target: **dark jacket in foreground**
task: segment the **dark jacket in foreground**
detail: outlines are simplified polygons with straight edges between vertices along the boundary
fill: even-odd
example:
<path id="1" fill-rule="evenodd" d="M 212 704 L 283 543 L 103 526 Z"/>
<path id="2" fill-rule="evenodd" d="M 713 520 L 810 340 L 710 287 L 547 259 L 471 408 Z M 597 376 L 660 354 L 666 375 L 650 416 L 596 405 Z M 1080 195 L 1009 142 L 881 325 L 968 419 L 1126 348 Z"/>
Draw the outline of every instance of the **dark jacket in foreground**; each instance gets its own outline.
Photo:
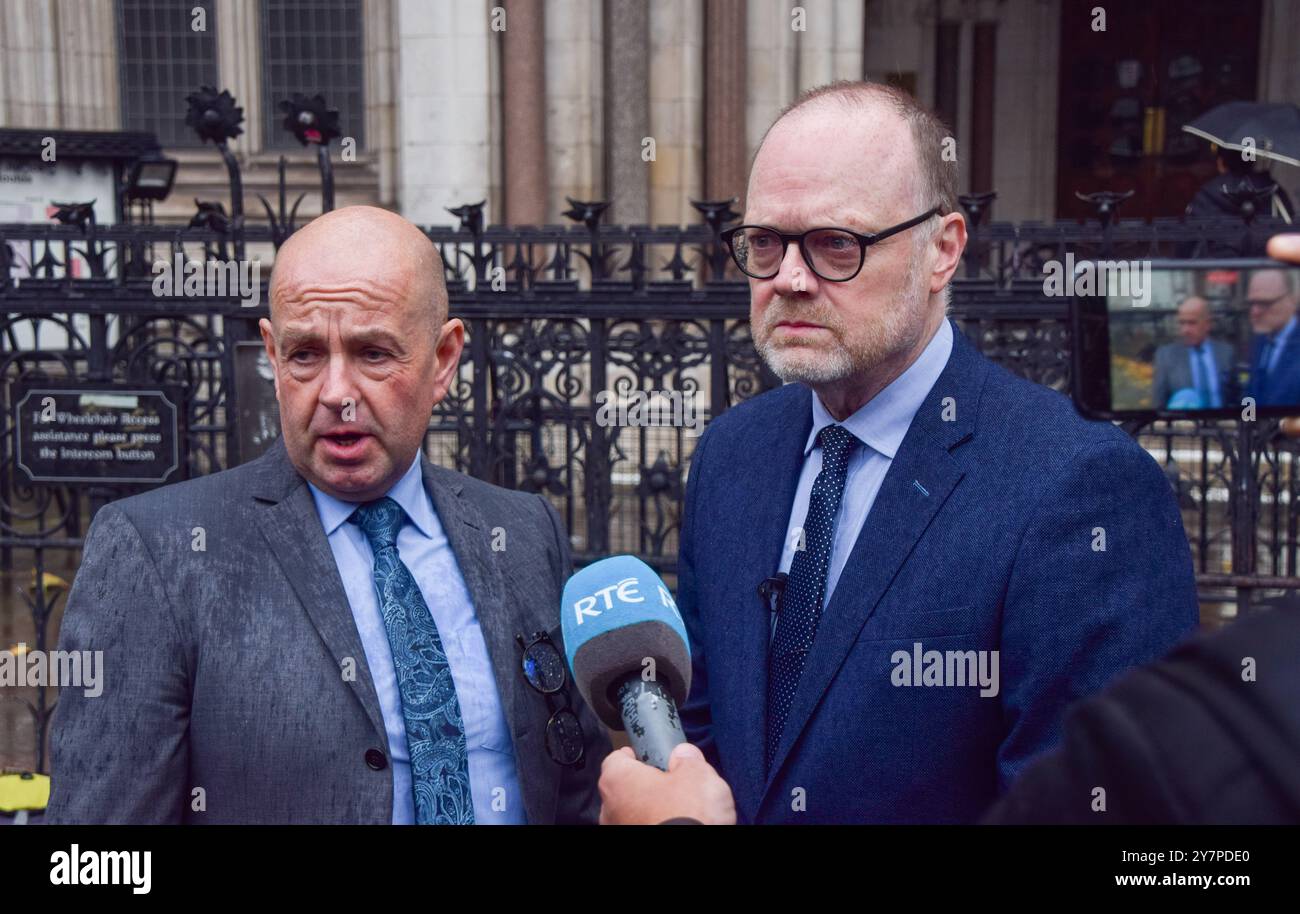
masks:
<path id="1" fill-rule="evenodd" d="M 1180 647 L 1165 659 L 1124 676 L 1102 694 L 1081 704 L 1068 715 L 1062 747 L 1029 768 L 984 820 L 992 824 L 1300 824 L 1300 605 L 1291 605 L 1251 615 L 1214 634 L 1200 637 Z M 1247 658 L 1254 660 L 1253 681 L 1243 679 Z M 1099 787 L 1104 789 L 1104 812 L 1096 809 Z"/>

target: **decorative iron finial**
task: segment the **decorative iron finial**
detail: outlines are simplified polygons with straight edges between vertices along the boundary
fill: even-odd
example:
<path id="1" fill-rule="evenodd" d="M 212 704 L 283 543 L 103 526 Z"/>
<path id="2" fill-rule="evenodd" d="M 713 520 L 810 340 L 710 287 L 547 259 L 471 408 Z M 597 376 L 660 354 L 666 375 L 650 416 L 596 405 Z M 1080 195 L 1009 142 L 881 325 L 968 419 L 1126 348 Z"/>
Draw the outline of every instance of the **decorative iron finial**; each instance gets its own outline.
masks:
<path id="1" fill-rule="evenodd" d="M 1076 191 L 1076 197 L 1080 200 L 1092 204 L 1096 209 L 1096 216 L 1104 228 L 1118 219 L 1118 208 L 1121 203 L 1133 196 L 1135 192 L 1130 190 L 1125 192 L 1102 191 L 1085 194 Z"/>
<path id="2" fill-rule="evenodd" d="M 243 109 L 235 104 L 235 99 L 227 89 L 219 91 L 209 86 L 201 86 L 199 90 L 185 97 L 188 107 L 185 124 L 196 132 L 201 140 L 212 142 L 219 145 L 242 134 Z"/>
<path id="3" fill-rule="evenodd" d="M 996 191 L 958 195 L 958 201 L 964 212 L 971 227 L 978 227 L 987 213 L 990 205 L 997 197 Z"/>
<path id="4" fill-rule="evenodd" d="M 740 214 L 732 210 L 732 204 L 736 203 L 738 198 L 733 197 L 725 200 L 705 201 L 690 200 L 691 205 L 702 214 L 705 221 L 713 230 L 716 235 L 726 224 L 740 218 Z"/>
<path id="5" fill-rule="evenodd" d="M 223 204 L 216 201 L 201 201 L 196 198 L 194 202 L 196 206 L 196 214 L 190 219 L 189 228 L 199 228 L 225 234 L 230 228 L 230 221 Z"/>
<path id="6" fill-rule="evenodd" d="M 75 225 L 84 232 L 87 225 L 95 223 L 94 209 L 95 199 L 88 202 L 74 203 L 62 203 L 51 201 L 51 205 L 57 210 L 50 217 L 64 225 Z"/>
<path id="7" fill-rule="evenodd" d="M 457 217 L 460 222 L 459 230 L 466 231 L 476 237 L 482 234 L 484 223 L 483 209 L 487 200 L 482 200 L 476 203 L 464 204 L 454 208 L 446 208 L 447 212 Z"/>
<path id="8" fill-rule="evenodd" d="M 291 98 L 280 102 L 279 107 L 285 114 L 282 124 L 304 146 L 313 145 L 324 146 L 341 136 L 340 115 L 338 109 L 330 108 L 321 93 L 310 97 L 300 93 L 294 93 Z"/>
<path id="9" fill-rule="evenodd" d="M 573 221 L 582 223 L 590 231 L 594 231 L 604 213 L 611 204 L 607 201 L 579 201 L 566 196 L 566 200 L 571 208 L 562 214 Z"/>

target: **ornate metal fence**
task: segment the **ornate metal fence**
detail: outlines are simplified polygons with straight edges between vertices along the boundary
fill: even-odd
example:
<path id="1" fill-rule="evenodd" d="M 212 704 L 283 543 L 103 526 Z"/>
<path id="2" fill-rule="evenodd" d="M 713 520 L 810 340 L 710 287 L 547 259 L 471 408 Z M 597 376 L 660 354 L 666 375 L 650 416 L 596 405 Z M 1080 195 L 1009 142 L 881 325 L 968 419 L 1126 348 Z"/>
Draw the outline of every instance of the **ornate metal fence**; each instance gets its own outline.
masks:
<path id="1" fill-rule="evenodd" d="M 761 365 L 748 334 L 748 287 L 730 274 L 715 231 L 733 216 L 723 204 L 700 204 L 704 224 L 683 228 L 599 225 L 599 205 L 577 203 L 571 226 L 483 228 L 480 207 L 459 208 L 460 226 L 427 229 L 442 255 L 453 310 L 468 326 L 460 378 L 432 417 L 425 450 L 436 461 L 502 485 L 545 493 L 558 507 L 571 533 L 579 562 L 613 552 L 634 552 L 666 572 L 673 570 L 684 477 L 695 441 L 686 427 L 610 427 L 596 421 L 598 392 L 677 391 L 696 395 L 705 420 L 776 382 Z M 188 446 L 187 476 L 216 472 L 247 458 L 240 432 L 241 400 L 251 393 L 235 383 L 237 352 L 258 339 L 255 321 L 267 312 L 230 298 L 162 299 L 153 295 L 151 266 L 157 260 L 226 261 L 236 249 L 269 255 L 284 235 L 273 226 L 100 226 L 74 218 L 64 225 L 0 225 L 0 367 L 5 383 L 0 470 L 0 560 L 32 621 L 26 628 L 12 610 L 3 640 L 52 647 L 53 625 L 90 517 L 100 504 L 136 490 L 127 486 L 30 485 L 14 467 L 13 385 L 56 378 L 178 385 L 184 392 Z M 1294 586 L 1298 544 L 1296 449 L 1270 422 L 1242 425 L 1205 422 L 1130 428 L 1166 468 L 1181 500 L 1205 602 L 1247 603 L 1252 590 Z M 1042 296 L 1042 263 L 1063 256 L 1155 257 L 1205 247 L 1225 226 L 1098 225 L 994 225 L 976 229 L 962 277 L 954 282 L 953 316 L 984 354 L 1024 376 L 1064 391 L 1068 388 L 1070 342 L 1064 303 Z M 51 709 L 41 691 L 29 708 L 41 748 Z M 1248 228 L 1265 238 L 1272 225 Z"/>
<path id="2" fill-rule="evenodd" d="M 597 421 L 600 394 L 664 391 L 693 394 L 704 421 L 776 383 L 757 357 L 748 330 L 748 287 L 731 271 L 716 232 L 736 218 L 727 201 L 696 202 L 702 223 L 690 227 L 604 226 L 601 202 L 571 201 L 568 226 L 484 226 L 482 203 L 455 208 L 459 225 L 426 229 L 441 254 L 453 312 L 467 323 L 467 342 L 459 378 L 432 417 L 425 444 L 430 459 L 498 484 L 543 493 L 555 503 L 569 528 L 578 562 L 615 552 L 633 552 L 667 573 L 673 572 L 684 482 L 695 440 L 687 427 L 615 426 Z M 167 299 L 153 293 L 153 264 L 159 260 L 210 263 L 269 256 L 295 228 L 282 194 L 278 212 L 267 206 L 268 224 L 248 224 L 240 207 L 202 203 L 191 226 L 96 225 L 87 207 L 66 206 L 51 225 L 0 225 L 0 375 L 5 381 L 0 429 L 0 568 L 7 586 L 0 600 L 0 648 L 23 641 L 40 650 L 53 645 L 57 619 L 89 520 L 100 505 L 136 490 L 128 486 L 30 484 L 15 466 L 14 386 L 24 382 L 59 379 L 177 385 L 183 393 L 187 445 L 186 476 L 217 472 L 252 456 L 251 446 L 276 428 L 258 409 L 267 396 L 244 360 L 254 359 L 264 305 L 247 309 L 234 297 Z M 1069 386 L 1070 338 L 1065 304 L 1043 295 L 1043 264 L 1066 256 L 1134 259 L 1252 252 L 1282 225 L 1263 219 L 1211 223 L 1115 221 L 1113 198 L 1097 197 L 1098 219 L 1085 224 L 979 224 L 987 195 L 962 198 L 973 228 L 964 266 L 954 283 L 952 314 L 968 337 L 990 358 L 1029 379 L 1065 391 Z M 1259 590 L 1296 587 L 1300 523 L 1294 444 L 1279 434 L 1276 421 L 1159 423 L 1129 429 L 1164 466 L 1181 502 L 1205 604 L 1245 607 Z M 51 706 L 45 690 L 33 690 L 23 701 L 33 737 L 18 739 L 19 723 L 0 709 L 0 747 L 25 744 L 41 770 Z M 226 155 L 235 200 L 239 200 L 237 164 Z M 0 752 L 0 766 L 18 764 Z"/>

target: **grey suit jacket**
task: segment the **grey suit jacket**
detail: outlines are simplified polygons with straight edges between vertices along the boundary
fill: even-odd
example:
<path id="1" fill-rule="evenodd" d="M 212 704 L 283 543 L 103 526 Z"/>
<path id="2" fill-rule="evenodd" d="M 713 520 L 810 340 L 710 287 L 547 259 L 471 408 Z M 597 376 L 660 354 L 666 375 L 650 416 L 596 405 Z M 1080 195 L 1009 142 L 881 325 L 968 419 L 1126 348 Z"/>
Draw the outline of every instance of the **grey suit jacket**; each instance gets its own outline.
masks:
<path id="1" fill-rule="evenodd" d="M 53 723 L 50 823 L 390 823 L 393 782 L 380 706 L 345 591 L 307 485 L 278 442 L 266 455 L 246 465 L 114 502 L 98 512 L 87 535 L 83 559 L 68 600 L 59 642 L 63 650 L 103 650 L 103 695 L 87 699 L 81 689 L 63 689 Z M 524 680 L 516 635 L 550 630 L 557 645 L 561 592 L 571 568 L 567 539 L 554 509 L 540 496 L 505 490 L 421 460 L 423 477 L 472 598 L 494 669 L 496 687 L 511 733 L 522 797 L 505 797 L 505 802 L 521 802 L 529 824 L 596 822 L 598 811 L 597 777 L 609 745 L 606 733 L 570 682 L 569 692 L 586 734 L 586 763 L 580 771 L 555 764 L 544 748 L 548 702 Z M 494 527 L 504 530 L 504 550 L 492 550 Z"/>
<path id="2" fill-rule="evenodd" d="M 1164 408 L 1175 391 L 1193 386 L 1188 348 L 1182 341 L 1162 345 L 1157 349 L 1154 362 L 1153 397 L 1153 408 Z M 1213 355 L 1221 394 L 1227 399 L 1230 395 L 1227 390 L 1227 381 L 1233 359 L 1233 347 L 1226 341 L 1211 339 L 1210 344 Z"/>

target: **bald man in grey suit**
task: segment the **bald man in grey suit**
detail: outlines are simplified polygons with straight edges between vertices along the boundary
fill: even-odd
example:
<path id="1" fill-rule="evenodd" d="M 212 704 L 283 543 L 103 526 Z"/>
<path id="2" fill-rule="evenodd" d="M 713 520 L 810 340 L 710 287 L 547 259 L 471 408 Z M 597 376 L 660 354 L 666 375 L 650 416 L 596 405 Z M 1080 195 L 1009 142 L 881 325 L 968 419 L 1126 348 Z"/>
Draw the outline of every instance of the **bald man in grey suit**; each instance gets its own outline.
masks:
<path id="1" fill-rule="evenodd" d="M 96 699 L 65 689 L 53 723 L 51 823 L 595 823 L 600 805 L 595 784 L 609 741 L 570 683 L 567 712 L 525 679 L 522 648 L 557 630 L 560 599 L 571 566 L 567 540 L 553 506 L 537 495 L 508 491 L 430 464 L 420 449 L 433 407 L 445 395 L 457 371 L 465 335 L 460 320 L 449 320 L 439 256 L 422 232 L 395 214 L 353 206 L 324 215 L 293 236 L 278 254 L 271 290 L 271 319 L 260 322 L 281 409 L 282 437 L 266 455 L 243 466 L 112 503 L 95 516 L 62 624 L 62 649 L 104 651 L 104 689 Z"/>
<path id="2" fill-rule="evenodd" d="M 1162 345 L 1156 350 L 1152 390 L 1153 408 L 1164 409 L 1175 392 L 1188 389 L 1197 391 L 1202 399 L 1202 408 L 1232 406 L 1239 393 L 1231 383 L 1233 351 L 1230 343 L 1210 338 L 1213 320 L 1208 303 L 1198 296 L 1189 296 L 1180 304 L 1177 313 L 1180 340 Z"/>

